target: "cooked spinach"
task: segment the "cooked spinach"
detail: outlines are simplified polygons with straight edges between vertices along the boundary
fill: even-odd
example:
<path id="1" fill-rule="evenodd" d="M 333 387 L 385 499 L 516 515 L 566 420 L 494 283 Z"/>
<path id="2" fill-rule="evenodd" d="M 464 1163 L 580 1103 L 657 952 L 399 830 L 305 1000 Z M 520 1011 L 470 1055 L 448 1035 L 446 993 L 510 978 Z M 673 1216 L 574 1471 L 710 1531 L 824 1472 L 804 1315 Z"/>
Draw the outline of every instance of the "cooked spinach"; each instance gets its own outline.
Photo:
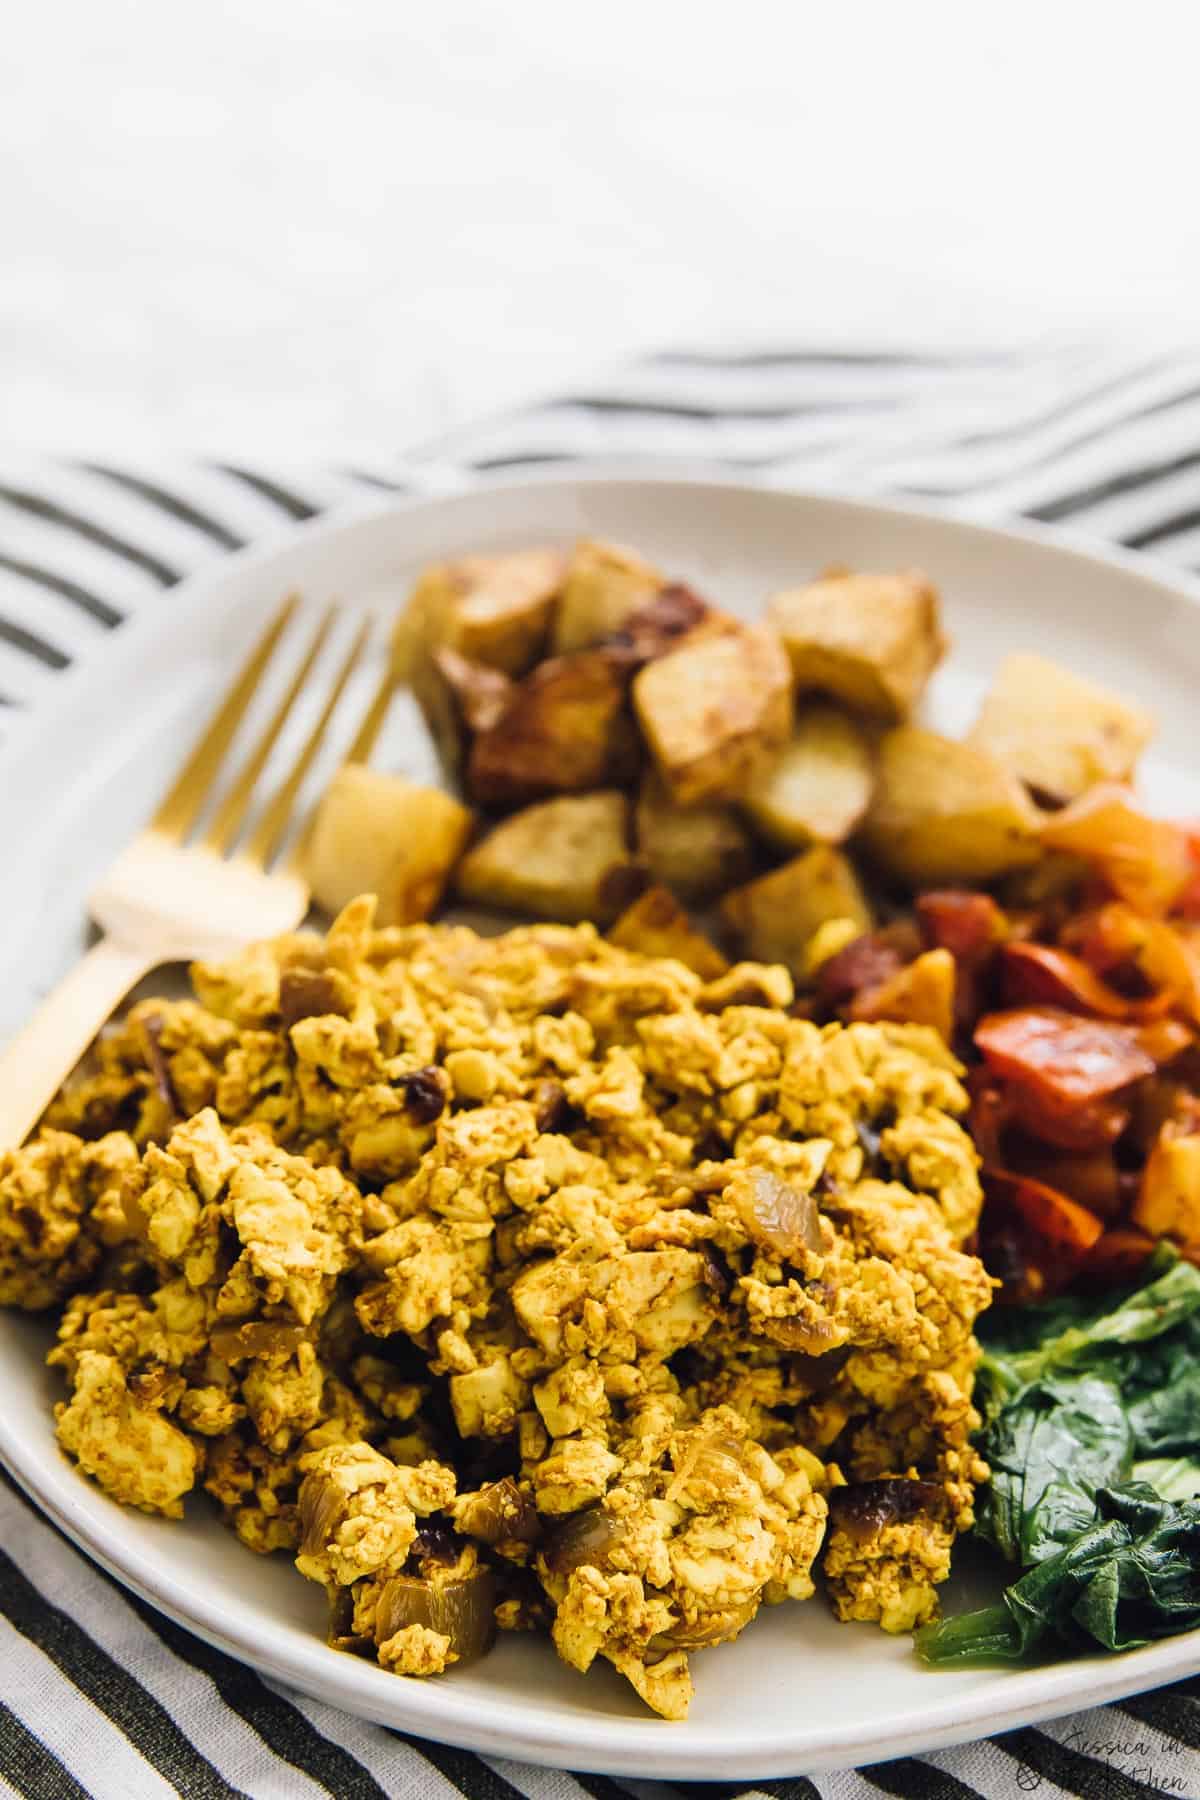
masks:
<path id="1" fill-rule="evenodd" d="M 987 1314 L 980 1326 L 985 1352 L 980 1368 L 981 1396 L 990 1416 L 1009 1403 L 1027 1386 L 1056 1371 L 1087 1368 L 1100 1370 L 1118 1380 L 1123 1372 L 1135 1378 L 1143 1353 L 1140 1347 L 1187 1323 L 1200 1309 L 1200 1270 L 1185 1261 L 1172 1261 L 1172 1265 L 1112 1306 L 1084 1308 L 1078 1302 L 1026 1308 L 1018 1327 L 1006 1320 L 991 1329 Z M 1153 1358 L 1146 1368 L 1155 1371 L 1159 1365 Z"/>
<path id="2" fill-rule="evenodd" d="M 1130 1370 L 1123 1389 L 1138 1447 L 1143 1453 L 1159 1455 L 1200 1446 L 1200 1318 L 1195 1317 L 1160 1341 Z"/>
<path id="3" fill-rule="evenodd" d="M 1143 1460 L 1135 1463 L 1131 1472 L 1131 1481 L 1148 1483 L 1162 1499 L 1173 1501 L 1200 1499 L 1200 1462 L 1186 1457 Z"/>
<path id="4" fill-rule="evenodd" d="M 992 1481 L 980 1496 L 977 1530 L 1025 1572 L 1005 1592 L 1002 1603 L 927 1627 L 916 1636 L 924 1660 L 939 1665 L 1024 1659 L 1055 1643 L 1125 1649 L 1200 1623 L 1200 1269 L 1160 1255 L 1143 1286 L 1108 1304 L 1071 1299 L 983 1321 L 985 1346 L 978 1391 L 987 1422 L 978 1443 L 992 1470 Z"/>
<path id="5" fill-rule="evenodd" d="M 976 1529 L 1012 1561 L 1026 1565 L 1042 1560 L 1094 1519 L 1094 1491 L 1099 1485 L 1123 1478 L 1133 1462 L 1134 1441 L 1120 1394 L 1108 1380 L 1085 1374 L 1035 1381 L 1021 1393 L 1021 1403 L 1007 1405 L 984 1434 L 981 1448 L 992 1470 L 991 1480 L 980 1496 Z"/>
<path id="6" fill-rule="evenodd" d="M 1006 1590 L 1002 1603 L 922 1628 L 917 1634 L 918 1649 L 925 1661 L 940 1666 L 967 1666 L 993 1662 L 1026 1660 L 1049 1644 L 1078 1648 L 1100 1645 L 1110 1650 L 1126 1650 L 1200 1625 L 1200 1503 L 1163 1501 L 1147 1484 L 1129 1483 L 1122 1487 L 1097 1489 L 1092 1524 L 1053 1556 L 1036 1565 Z"/>

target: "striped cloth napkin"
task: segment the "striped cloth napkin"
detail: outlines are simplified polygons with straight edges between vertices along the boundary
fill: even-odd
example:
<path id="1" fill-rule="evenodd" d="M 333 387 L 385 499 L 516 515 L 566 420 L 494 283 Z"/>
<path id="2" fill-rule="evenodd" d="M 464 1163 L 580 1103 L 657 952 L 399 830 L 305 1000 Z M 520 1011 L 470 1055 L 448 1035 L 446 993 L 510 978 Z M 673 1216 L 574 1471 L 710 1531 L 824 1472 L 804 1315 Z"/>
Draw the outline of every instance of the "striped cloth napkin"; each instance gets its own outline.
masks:
<path id="1" fill-rule="evenodd" d="M 580 460 L 732 469 L 766 484 L 929 499 L 977 516 L 1060 522 L 1200 568 L 1200 356 L 1184 352 L 1137 360 L 1106 346 L 1056 343 L 1031 352 L 955 357 L 864 350 L 665 354 L 639 361 L 607 380 L 377 464 L 250 467 L 241 463 L 0 459 L 0 727 L 52 699 L 57 672 L 86 657 L 125 617 L 169 602 L 170 587 L 203 564 L 281 527 L 371 494 L 441 492 L 490 473 Z M 945 1751 L 850 1771 L 744 1785 L 627 1781 L 538 1769 L 406 1738 L 275 1686 L 167 1621 L 88 1562 L 0 1477 L 0 1792 L 53 1800 L 232 1800 L 385 1800 L 582 1800 L 672 1800 L 672 1796 L 845 1800 L 888 1794 L 922 1800 L 1001 1800 L 1020 1793 L 1122 1800 L 1159 1793 L 1200 1797 L 1200 1678 L 1107 1707 Z"/>

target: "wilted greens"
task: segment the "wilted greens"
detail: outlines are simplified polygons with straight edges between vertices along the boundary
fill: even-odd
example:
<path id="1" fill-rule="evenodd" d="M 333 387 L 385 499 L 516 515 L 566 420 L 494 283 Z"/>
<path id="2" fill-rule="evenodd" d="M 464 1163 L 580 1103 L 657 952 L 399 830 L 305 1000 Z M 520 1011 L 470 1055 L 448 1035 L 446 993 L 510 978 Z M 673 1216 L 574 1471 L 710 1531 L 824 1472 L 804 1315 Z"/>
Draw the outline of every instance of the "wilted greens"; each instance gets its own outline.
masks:
<path id="1" fill-rule="evenodd" d="M 1157 1259 L 1148 1281 L 1116 1302 L 1090 1303 L 1074 1298 L 996 1315 L 980 1333 L 986 1341 L 977 1394 L 987 1420 L 978 1445 L 992 1467 L 992 1480 L 981 1496 L 976 1531 L 1025 1571 L 1006 1591 L 1001 1603 L 926 1627 L 916 1635 L 923 1659 L 940 1666 L 1030 1659 L 1055 1647 L 1126 1649 L 1200 1625 L 1200 1270 L 1165 1253 Z"/>

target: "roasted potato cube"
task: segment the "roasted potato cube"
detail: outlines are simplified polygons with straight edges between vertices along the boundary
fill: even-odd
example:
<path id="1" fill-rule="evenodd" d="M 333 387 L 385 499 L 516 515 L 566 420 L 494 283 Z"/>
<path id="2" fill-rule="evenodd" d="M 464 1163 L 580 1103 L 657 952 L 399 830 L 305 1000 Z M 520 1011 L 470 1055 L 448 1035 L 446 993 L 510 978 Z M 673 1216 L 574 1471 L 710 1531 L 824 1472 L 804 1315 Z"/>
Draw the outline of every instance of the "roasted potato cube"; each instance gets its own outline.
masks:
<path id="1" fill-rule="evenodd" d="M 740 629 L 738 622 L 730 615 L 714 607 L 687 586 L 673 584 L 662 588 L 629 615 L 620 629 L 603 640 L 605 646 L 628 656 L 632 667 L 639 666 L 702 636 L 722 635 Z"/>
<path id="2" fill-rule="evenodd" d="M 544 649 L 553 611 L 564 581 L 565 558 L 556 550 L 539 548 L 498 555 L 472 555 L 429 567 L 422 574 L 393 632 L 393 652 L 400 676 L 408 678 L 420 650 L 445 645 L 471 660 L 517 676 L 532 666 Z"/>
<path id="3" fill-rule="evenodd" d="M 1096 783 L 1129 779 L 1141 753 L 1154 734 L 1155 723 L 1148 713 L 1033 653 L 1019 653 L 1005 659 L 966 742 L 994 757 L 1040 796 L 1061 803 L 1075 798 Z"/>
<path id="4" fill-rule="evenodd" d="M 468 660 L 455 651 L 442 647 L 417 655 L 410 676 L 413 692 L 435 743 L 444 770 L 456 780 L 460 776 L 474 734 L 488 731 L 502 716 L 512 696 L 514 683 L 504 672 Z"/>
<path id="5" fill-rule="evenodd" d="M 617 946 L 653 957 L 673 958 L 691 968 L 705 980 L 713 980 L 728 971 L 728 961 L 708 938 L 696 928 L 673 894 L 660 885 L 648 889 L 622 914 L 608 934 L 610 941 Z"/>
<path id="6" fill-rule="evenodd" d="M 637 765 L 639 744 L 627 707 L 628 671 L 620 660 L 599 649 L 546 660 L 514 686 L 497 719 L 474 738 L 467 765 L 467 788 L 471 798 L 486 807 L 516 807 L 553 793 L 578 792 L 631 780 Z"/>
<path id="7" fill-rule="evenodd" d="M 1041 852 L 1036 837 L 1038 814 L 1021 782 L 992 757 L 979 750 L 915 726 L 901 726 L 881 740 L 877 792 L 862 829 L 862 842 L 882 869 L 915 887 L 988 881 L 1035 861 Z"/>
<path id="8" fill-rule="evenodd" d="M 447 793 L 357 763 L 340 768 L 320 802 L 306 856 L 306 873 L 315 900 L 335 915 L 356 895 L 371 892 L 379 897 L 378 924 L 409 924 L 427 918 L 437 905 L 448 877 L 469 836 L 473 820 L 469 810 Z"/>
<path id="9" fill-rule="evenodd" d="M 852 864 L 840 850 L 820 844 L 774 870 L 727 894 L 721 906 L 722 919 L 737 935 L 742 954 L 758 962 L 781 962 L 796 971 L 804 970 L 806 949 L 818 929 L 829 920 L 852 920 L 860 935 L 872 929 L 871 911 Z"/>
<path id="10" fill-rule="evenodd" d="M 744 823 L 733 809 L 716 803 L 686 809 L 674 803 L 657 773 L 649 772 L 643 782 L 635 809 L 637 850 L 655 879 L 686 901 L 700 904 L 748 878 L 753 866 L 753 847 Z"/>
<path id="11" fill-rule="evenodd" d="M 851 945 L 863 938 L 858 922 L 850 918 L 831 918 L 818 927 L 806 947 L 802 964 L 797 972 L 803 981 L 812 982 L 820 976 L 825 964 L 830 962 Z"/>
<path id="12" fill-rule="evenodd" d="M 1143 1171 L 1138 1195 L 1132 1209 L 1133 1222 L 1155 1237 L 1166 1235 L 1191 1244 L 1200 1240 L 1200 1137 L 1193 1135 L 1161 1137 L 1152 1150 Z"/>
<path id="13" fill-rule="evenodd" d="M 463 859 L 457 871 L 457 892 L 466 900 L 569 924 L 592 919 L 604 924 L 613 920 L 646 882 L 627 847 L 627 801 L 615 790 L 584 795 L 557 798 L 526 808 L 495 826 Z"/>
<path id="14" fill-rule="evenodd" d="M 943 947 L 925 952 L 877 985 L 861 992 L 850 1005 L 849 1016 L 852 1020 L 910 1023 L 931 1026 L 949 1044 L 953 1039 L 956 967 L 952 954 Z"/>
<path id="15" fill-rule="evenodd" d="M 633 680 L 633 700 L 640 724 L 660 772 L 673 798 L 681 804 L 740 794 L 772 752 L 781 747 L 790 733 L 792 718 L 790 668 L 777 636 L 764 626 L 701 637 L 647 664 Z"/>
<path id="16" fill-rule="evenodd" d="M 825 577 L 805 587 L 779 593 L 769 603 L 768 614 L 788 650 L 798 690 L 815 689 L 829 694 L 854 710 L 894 723 L 909 716 L 947 646 L 941 629 L 938 593 L 922 574 L 914 572 L 888 575 L 847 574 Z"/>
<path id="17" fill-rule="evenodd" d="M 552 639 L 553 652 L 560 655 L 593 645 L 623 628 L 631 615 L 652 598 L 664 584 L 664 575 L 629 548 L 609 543 L 586 539 L 578 542 L 570 559 L 554 624 Z"/>
<path id="18" fill-rule="evenodd" d="M 744 803 L 751 820 L 770 841 L 785 848 L 801 849 L 814 841 L 840 843 L 851 834 L 867 810 L 874 786 L 875 751 L 868 734 L 845 713 L 830 707 L 815 707 L 800 714 L 793 737 L 776 758 L 756 775 L 747 788 Z"/>

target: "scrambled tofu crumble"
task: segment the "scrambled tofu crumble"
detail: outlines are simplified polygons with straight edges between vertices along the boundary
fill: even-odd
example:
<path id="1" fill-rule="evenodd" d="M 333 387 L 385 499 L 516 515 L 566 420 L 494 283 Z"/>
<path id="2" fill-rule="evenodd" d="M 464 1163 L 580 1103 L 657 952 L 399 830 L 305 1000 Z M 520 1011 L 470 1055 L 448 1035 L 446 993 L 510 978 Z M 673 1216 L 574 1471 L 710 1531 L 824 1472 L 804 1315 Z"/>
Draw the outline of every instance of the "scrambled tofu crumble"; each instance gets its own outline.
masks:
<path id="1" fill-rule="evenodd" d="M 957 1064 L 932 1029 L 895 1025 L 818 1026 L 791 1013 L 791 980 L 781 968 L 745 964 L 707 983 L 685 966 L 615 948 L 588 926 L 528 926 L 488 939 L 455 925 L 374 928 L 371 899 L 346 907 L 325 938 L 297 933 L 193 971 L 196 1000 L 142 1002 L 100 1042 L 93 1069 L 61 1093 L 29 1146 L 0 1154 L 0 1301 L 62 1313 L 53 1362 L 68 1384 L 57 1414 L 61 1445 L 116 1500 L 171 1517 L 201 1487 L 251 1550 L 284 1551 L 330 1596 L 331 1641 L 405 1675 L 433 1675 L 486 1649 L 496 1628 L 548 1631 L 561 1657 L 581 1671 L 604 1657 L 667 1719 L 688 1712 L 691 1652 L 737 1637 L 762 1605 L 809 1599 L 820 1578 L 839 1617 L 906 1631 L 930 1617 L 984 1468 L 970 1446 L 975 1318 L 990 1300 L 990 1279 L 968 1251 L 981 1199 Z"/>

